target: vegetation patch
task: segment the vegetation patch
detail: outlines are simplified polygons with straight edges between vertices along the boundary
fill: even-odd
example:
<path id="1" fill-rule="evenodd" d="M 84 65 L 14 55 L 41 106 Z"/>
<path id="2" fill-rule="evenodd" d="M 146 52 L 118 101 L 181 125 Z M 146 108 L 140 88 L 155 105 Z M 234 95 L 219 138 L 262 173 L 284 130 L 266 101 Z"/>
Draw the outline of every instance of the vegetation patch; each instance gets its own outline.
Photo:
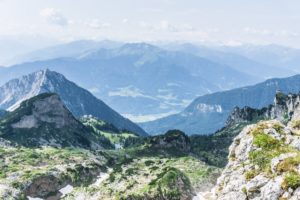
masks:
<path id="1" fill-rule="evenodd" d="M 253 145 L 260 148 L 249 153 L 249 156 L 250 160 L 262 170 L 268 174 L 272 173 L 271 172 L 271 160 L 276 157 L 282 154 L 286 153 L 295 152 L 295 149 L 293 149 L 287 145 L 282 142 L 284 141 L 278 140 L 269 135 L 264 133 L 264 129 L 269 127 L 265 124 L 261 123 L 256 128 L 252 130 L 253 140 Z"/>
<path id="2" fill-rule="evenodd" d="M 297 156 L 293 157 L 291 157 L 287 158 L 280 162 L 277 166 L 277 171 L 280 172 L 289 172 L 298 170 L 296 169 L 297 167 L 300 163 L 300 152 L 298 152 Z"/>
<path id="3" fill-rule="evenodd" d="M 283 180 L 282 187 L 283 189 L 287 189 L 290 188 L 295 189 L 299 187 L 300 187 L 300 175 L 296 172 L 291 172 L 287 174 L 286 175 L 284 178 L 284 182 Z"/>
<path id="4" fill-rule="evenodd" d="M 296 120 L 292 121 L 292 128 L 299 129 L 300 129 L 300 120 Z"/>
<path id="5" fill-rule="evenodd" d="M 249 170 L 251 171 L 248 171 L 245 173 L 245 177 L 247 181 L 249 181 L 259 174 L 260 173 L 256 170 Z"/>

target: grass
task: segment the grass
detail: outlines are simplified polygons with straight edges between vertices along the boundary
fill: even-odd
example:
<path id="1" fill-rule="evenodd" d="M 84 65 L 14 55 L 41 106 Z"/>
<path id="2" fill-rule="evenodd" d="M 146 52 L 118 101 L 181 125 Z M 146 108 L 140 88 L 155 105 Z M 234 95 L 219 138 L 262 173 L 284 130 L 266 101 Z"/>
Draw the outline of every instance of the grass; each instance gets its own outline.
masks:
<path id="1" fill-rule="evenodd" d="M 277 165 L 277 169 L 275 169 L 279 172 L 289 172 L 298 170 L 296 169 L 297 167 L 300 163 L 300 153 L 298 152 L 297 156 L 293 157 L 290 157 L 285 159 Z"/>
<path id="2" fill-rule="evenodd" d="M 93 156 L 86 150 L 69 148 L 61 149 L 51 148 L 51 147 L 34 149 L 22 147 L 14 148 L 13 146 L 8 148 L 0 148 L 0 161 L 2 157 L 3 164 L 0 164 L 0 181 L 4 181 L 14 187 L 18 183 L 24 185 L 28 183 L 38 177 L 46 175 L 50 173 L 57 173 L 70 178 L 73 181 L 81 182 L 77 180 L 79 176 L 79 171 L 77 170 L 82 170 L 82 164 L 85 163 L 89 168 L 100 167 L 92 164 L 95 162 L 93 159 L 99 159 L 98 162 L 103 162 L 103 165 L 106 161 L 105 157 L 99 156 Z M 68 169 L 70 173 L 63 174 L 65 173 L 56 167 Z M 14 177 L 14 181 L 12 182 L 10 177 Z M 76 166 L 73 168 L 74 164 Z"/>
<path id="3" fill-rule="evenodd" d="M 259 174 L 260 173 L 256 170 L 250 170 L 251 171 L 248 171 L 245 173 L 245 177 L 247 181 L 249 181 L 255 177 L 255 176 Z"/>
<path id="4" fill-rule="evenodd" d="M 259 149 L 250 152 L 249 155 L 250 161 L 259 167 L 259 169 L 268 174 L 272 173 L 271 172 L 271 160 L 281 154 L 286 153 L 295 152 L 295 149 L 293 149 L 287 145 L 281 140 L 278 140 L 269 135 L 264 133 L 264 129 L 268 128 L 268 124 L 260 123 L 256 128 L 251 131 L 251 133 L 253 136 L 253 145 L 259 148 Z"/>
<path id="5" fill-rule="evenodd" d="M 97 136 L 102 136 L 109 140 L 111 144 L 124 144 L 127 138 L 136 138 L 137 136 L 136 134 L 129 132 L 125 131 L 121 131 L 119 130 L 111 124 L 105 122 L 101 120 L 99 120 L 95 118 L 89 117 L 85 117 L 87 118 L 82 118 L 81 121 L 84 125 L 90 128 L 96 133 L 99 135 Z"/>
<path id="6" fill-rule="evenodd" d="M 158 199 L 164 197 L 164 199 L 180 199 L 181 195 L 192 188 L 201 188 L 201 185 L 209 182 L 214 183 L 219 174 L 220 170 L 215 167 L 208 166 L 199 160 L 190 156 L 178 157 L 160 158 L 155 156 L 149 157 L 150 156 L 143 157 L 137 157 L 129 162 L 125 162 L 120 163 L 119 167 L 114 169 L 107 180 L 103 184 L 102 189 L 107 196 L 119 196 L 119 199 L 129 199 L 134 197 L 134 199 L 142 199 L 146 196 L 153 199 Z"/>
<path id="7" fill-rule="evenodd" d="M 266 134 L 263 129 L 273 127 L 278 133 L 282 134 L 283 127 L 279 124 L 265 124 L 261 123 L 261 124 L 252 130 L 251 133 L 253 136 L 253 145 L 258 148 L 249 153 L 249 157 L 251 162 L 260 168 L 256 170 L 248 171 L 245 175 L 246 180 L 250 180 L 255 177 L 258 173 L 262 172 L 270 177 L 278 175 L 283 175 L 284 179 L 280 186 L 285 190 L 287 190 L 290 188 L 295 189 L 300 187 L 300 176 L 297 169 L 300 163 L 300 152 L 296 149 L 284 143 L 284 139 L 276 139 L 270 135 Z M 286 158 L 278 163 L 275 170 L 275 173 L 271 171 L 271 163 L 272 159 L 286 153 L 295 153 L 296 156 Z M 293 128 L 300 128 L 300 120 L 292 124 Z"/>
<path id="8" fill-rule="evenodd" d="M 281 186 L 282 186 L 283 189 L 287 190 L 288 188 L 297 189 L 299 186 L 300 188 L 300 175 L 298 173 L 294 172 L 289 172 L 284 178 L 284 180 Z"/>
<path id="9" fill-rule="evenodd" d="M 300 120 L 294 120 L 296 121 L 292 121 L 292 128 L 299 129 L 300 129 Z"/>

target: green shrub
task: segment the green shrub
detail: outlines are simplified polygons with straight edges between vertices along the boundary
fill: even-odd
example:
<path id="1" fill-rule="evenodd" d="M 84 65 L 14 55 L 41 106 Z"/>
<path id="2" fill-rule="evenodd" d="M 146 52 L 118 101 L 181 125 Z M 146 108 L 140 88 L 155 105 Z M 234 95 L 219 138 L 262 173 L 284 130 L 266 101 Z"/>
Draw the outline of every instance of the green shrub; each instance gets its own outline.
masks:
<path id="1" fill-rule="evenodd" d="M 155 162 L 151 160 L 146 160 L 145 163 L 146 166 L 149 166 L 155 164 Z"/>
<path id="2" fill-rule="evenodd" d="M 278 140 L 277 140 L 271 136 L 266 134 L 259 134 L 254 137 L 253 144 L 260 148 L 270 150 L 278 148 L 281 146 L 281 142 Z"/>
<path id="3" fill-rule="evenodd" d="M 292 128 L 299 129 L 300 129 L 300 120 L 296 120 L 292 122 Z"/>
<path id="4" fill-rule="evenodd" d="M 254 170 L 250 170 L 251 171 L 248 171 L 245 173 L 245 177 L 247 181 L 248 181 L 252 179 L 257 175 L 258 175 L 258 171 Z"/>
<path id="5" fill-rule="evenodd" d="M 295 189 L 299 187 L 300 187 L 300 175 L 298 173 L 294 172 L 291 172 L 286 175 L 282 184 L 282 188 L 285 189 L 286 189 L 290 188 Z"/>
<path id="6" fill-rule="evenodd" d="M 280 125 L 282 124 L 277 123 L 273 125 L 273 127 L 276 131 L 277 133 L 282 134 L 283 132 L 283 126 Z"/>

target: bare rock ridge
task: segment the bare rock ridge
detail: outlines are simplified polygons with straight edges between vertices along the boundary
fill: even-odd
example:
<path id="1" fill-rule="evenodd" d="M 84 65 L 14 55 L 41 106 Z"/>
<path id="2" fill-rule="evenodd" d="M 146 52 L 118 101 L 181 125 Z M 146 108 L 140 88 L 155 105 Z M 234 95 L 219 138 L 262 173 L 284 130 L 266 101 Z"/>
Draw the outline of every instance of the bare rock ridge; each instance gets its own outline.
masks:
<path id="1" fill-rule="evenodd" d="M 249 122 L 254 120 L 271 119 L 277 119 L 283 122 L 288 121 L 294 119 L 299 119 L 300 117 L 300 93 L 298 94 L 285 94 L 280 91 L 277 91 L 274 100 L 273 104 L 270 105 L 261 109 L 256 109 L 248 107 L 247 106 L 243 108 L 235 107 L 230 115 L 227 120 L 226 125 L 227 126 L 233 124 L 244 122 Z"/>
<path id="2" fill-rule="evenodd" d="M 299 121 L 291 121 L 286 127 L 277 120 L 271 120 L 248 126 L 236 137 L 233 143 L 230 147 L 229 162 L 218 181 L 213 193 L 212 199 L 228 200 L 233 198 L 238 200 L 257 199 L 290 199 L 295 200 L 300 198 L 300 176 L 299 172 L 300 138 L 298 134 L 299 128 L 293 125 Z"/>
<path id="3" fill-rule="evenodd" d="M 0 109 L 5 109 L 11 111 L 16 109 L 23 101 L 42 93 L 57 93 L 65 105 L 72 113 L 76 118 L 86 115 L 91 115 L 97 118 L 115 125 L 119 130 L 128 130 L 143 136 L 147 135 L 145 131 L 137 125 L 129 120 L 123 117 L 118 113 L 112 109 L 102 101 L 98 99 L 88 91 L 78 86 L 74 83 L 66 79 L 62 74 L 46 69 L 47 70 L 41 70 L 25 76 L 10 81 L 0 87 Z"/>

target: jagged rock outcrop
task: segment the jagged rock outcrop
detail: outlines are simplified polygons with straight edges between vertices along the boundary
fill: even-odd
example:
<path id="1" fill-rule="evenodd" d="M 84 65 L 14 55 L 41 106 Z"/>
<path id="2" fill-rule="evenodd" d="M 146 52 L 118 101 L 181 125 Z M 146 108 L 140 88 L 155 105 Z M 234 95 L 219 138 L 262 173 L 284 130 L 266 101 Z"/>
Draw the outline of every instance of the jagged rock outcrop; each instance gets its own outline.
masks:
<path id="1" fill-rule="evenodd" d="M 219 178 L 212 194 L 207 199 L 228 200 L 232 199 L 241 200 L 262 199 L 266 200 L 285 199 L 290 199 L 295 200 L 300 198 L 300 151 L 299 120 L 293 120 L 286 126 L 277 120 L 263 121 L 257 124 L 246 126 L 243 130 L 234 140 L 229 150 L 229 162 Z"/>
<path id="2" fill-rule="evenodd" d="M 241 108 L 237 107 L 235 107 L 232 112 L 228 118 L 225 126 L 229 126 L 240 123 L 250 122 L 256 120 L 262 119 L 266 119 L 269 117 L 267 111 L 269 109 L 265 108 L 261 109 L 256 109 L 248 107 Z"/>
<path id="3" fill-rule="evenodd" d="M 273 104 L 270 105 L 261 109 L 256 109 L 248 107 L 247 106 L 243 108 L 235 107 L 230 115 L 227 120 L 226 126 L 228 126 L 239 123 L 258 121 L 258 120 L 277 119 L 282 122 L 286 122 L 293 119 L 300 119 L 300 94 L 290 94 L 286 95 L 280 91 L 277 91 Z"/>
<path id="4" fill-rule="evenodd" d="M 283 200 L 290 199 L 295 200 L 300 198 L 300 116 L 300 94 L 290 94 L 286 95 L 278 91 L 274 100 L 274 104 L 262 109 L 254 109 L 247 107 L 241 109 L 236 107 L 227 121 L 227 127 L 234 127 L 238 124 L 244 124 L 255 123 L 255 124 L 246 126 L 234 139 L 229 149 L 228 163 L 219 178 L 217 184 L 210 193 L 199 194 L 204 198 L 210 200 L 227 200 L 231 199 L 242 200 L 273 200 L 278 199 Z M 236 134 L 231 134 L 232 138 Z"/>
<path id="5" fill-rule="evenodd" d="M 0 137 L 18 144 L 21 145 L 31 147 L 47 146 L 62 147 L 79 147 L 93 149 L 99 149 L 103 148 L 103 138 L 98 137 L 94 132 L 86 127 L 76 119 L 64 105 L 60 98 L 57 94 L 49 93 L 44 93 L 23 102 L 22 102 L 19 108 L 9 114 L 0 121 Z"/>

